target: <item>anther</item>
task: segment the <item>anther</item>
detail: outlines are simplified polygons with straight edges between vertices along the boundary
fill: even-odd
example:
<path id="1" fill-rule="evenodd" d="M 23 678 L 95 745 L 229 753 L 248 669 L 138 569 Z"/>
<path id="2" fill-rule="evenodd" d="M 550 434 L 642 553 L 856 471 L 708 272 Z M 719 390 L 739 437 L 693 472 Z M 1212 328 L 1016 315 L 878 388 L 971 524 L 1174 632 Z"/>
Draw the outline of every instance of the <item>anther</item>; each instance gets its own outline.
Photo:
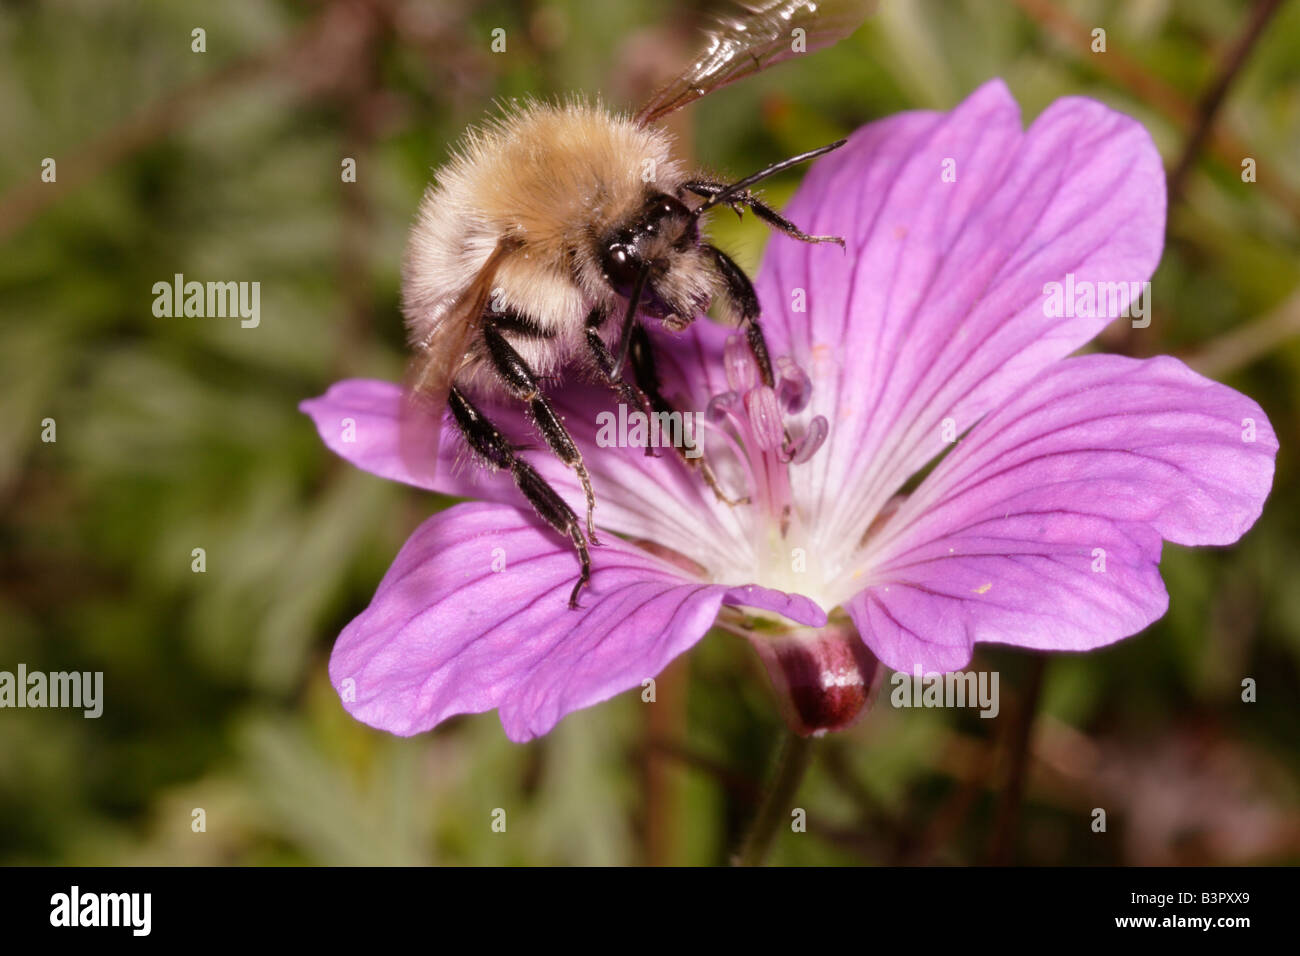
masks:
<path id="1" fill-rule="evenodd" d="M 729 385 L 733 390 L 744 394 L 759 384 L 759 369 L 748 343 L 740 335 L 732 335 L 727 338 L 724 350 L 724 365 L 726 377 Z"/>
<path id="2" fill-rule="evenodd" d="M 801 464 L 807 462 L 823 444 L 829 432 L 828 420 L 823 416 L 818 415 L 809 421 L 807 428 L 803 436 L 783 449 L 783 460 L 787 461 L 792 464 Z"/>
<path id="3" fill-rule="evenodd" d="M 758 448 L 763 451 L 771 451 L 781 447 L 784 437 L 782 418 L 776 394 L 772 389 L 764 386 L 751 389 L 745 396 L 745 404 L 751 430 Z"/>
<path id="4" fill-rule="evenodd" d="M 740 399 L 739 394 L 733 390 L 712 396 L 706 407 L 706 418 L 711 422 L 716 424 L 722 422 L 736 406 Z"/>
<path id="5" fill-rule="evenodd" d="M 788 356 L 781 356 L 776 359 L 777 395 L 784 413 L 788 415 L 795 415 L 803 411 L 811 401 L 812 383 L 807 373 Z"/>

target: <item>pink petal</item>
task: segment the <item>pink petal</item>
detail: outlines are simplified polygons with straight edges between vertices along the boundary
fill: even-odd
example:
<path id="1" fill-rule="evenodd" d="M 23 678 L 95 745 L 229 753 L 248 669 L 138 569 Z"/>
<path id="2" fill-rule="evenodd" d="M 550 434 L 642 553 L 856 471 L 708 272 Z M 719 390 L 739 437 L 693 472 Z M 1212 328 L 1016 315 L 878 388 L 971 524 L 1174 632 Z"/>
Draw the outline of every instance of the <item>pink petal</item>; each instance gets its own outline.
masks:
<path id="1" fill-rule="evenodd" d="M 826 614 L 807 598 L 756 587 L 731 588 L 697 581 L 640 549 L 616 539 L 593 551 L 593 577 L 575 612 L 567 603 L 579 566 L 571 547 L 530 515 L 502 505 L 476 503 L 455 506 L 428 519 L 411 536 L 380 585 L 371 605 L 343 630 L 329 662 L 331 678 L 353 717 L 402 736 L 426 731 L 451 715 L 498 709 L 508 737 L 520 742 L 546 732 L 568 713 L 606 699 L 658 675 L 671 660 L 697 642 L 711 626 L 722 604 L 739 604 L 776 611 L 810 627 L 825 625 Z"/>
<path id="2" fill-rule="evenodd" d="M 675 450 L 661 449 L 658 457 L 646 456 L 642 448 L 598 446 L 599 414 L 616 411 L 618 405 L 610 390 L 572 381 L 551 392 L 590 472 L 597 500 L 596 517 L 598 528 L 659 543 L 706 567 L 726 566 L 728 556 L 749 547 L 741 514 L 717 506 L 713 495 L 698 475 L 684 466 Z M 419 432 L 419 418 L 403 411 L 402 389 L 390 382 L 354 379 L 335 383 L 323 396 L 302 402 L 299 408 L 313 419 L 324 443 L 340 457 L 373 474 L 450 495 L 527 506 L 506 472 L 489 472 L 473 462 L 462 437 L 447 414 L 442 427 L 436 467 L 413 467 L 410 429 Z M 522 454 L 582 517 L 585 513 L 585 498 L 574 473 L 551 454 L 519 406 L 497 405 L 487 408 L 494 422 L 519 445 L 535 449 Z M 704 346 L 696 347 L 694 333 L 675 337 L 683 348 L 682 358 L 665 364 L 666 389 L 687 399 L 683 411 L 702 411 L 707 401 L 692 404 L 690 391 L 681 383 L 679 361 L 687 367 L 687 374 L 699 375 L 709 353 Z M 725 331 L 714 327 L 709 339 Z M 430 421 L 427 433 L 436 431 Z"/>
<path id="3" fill-rule="evenodd" d="M 828 530 L 827 548 L 865 528 L 904 482 L 944 448 L 943 421 L 948 418 L 959 435 L 1050 364 L 1087 342 L 1109 321 L 1104 318 L 1046 318 L 1044 285 L 1051 281 L 1144 282 L 1159 260 L 1164 233 L 1165 187 L 1160 157 L 1140 124 L 1091 100 L 1059 99 L 1022 133 L 1017 107 L 1000 80 L 984 85 L 950 114 L 906 113 L 869 125 L 852 135 L 849 145 L 815 164 L 786 214 L 809 232 L 843 235 L 849 252 L 774 236 L 758 285 L 773 351 L 791 353 L 813 377 L 812 414 L 824 414 L 832 425 L 827 446 L 793 476 L 816 525 Z M 947 160 L 954 160 L 955 183 L 942 180 Z M 795 311 L 798 289 L 806 296 L 807 314 Z"/>
<path id="4" fill-rule="evenodd" d="M 301 401 L 298 409 L 312 418 L 323 442 L 335 454 L 361 469 L 381 477 L 430 490 L 438 490 L 431 471 L 420 470 L 408 457 L 414 449 L 401 446 L 402 391 L 396 384 L 381 380 L 349 379 L 336 382 L 320 397 Z M 427 425 L 430 434 L 437 434 L 434 421 Z"/>
<path id="5" fill-rule="evenodd" d="M 845 605 L 871 649 L 893 669 L 951 670 L 965 666 L 978 640 L 1051 650 L 1087 650 L 1135 633 L 1164 614 L 1168 600 L 1158 572 L 1162 538 L 1182 545 L 1227 544 L 1237 540 L 1258 518 L 1272 482 L 1277 439 L 1263 411 L 1249 398 L 1202 377 L 1168 356 L 1144 361 L 1116 356 L 1091 355 L 1062 361 L 972 430 L 899 509 L 860 557 L 865 587 Z"/>

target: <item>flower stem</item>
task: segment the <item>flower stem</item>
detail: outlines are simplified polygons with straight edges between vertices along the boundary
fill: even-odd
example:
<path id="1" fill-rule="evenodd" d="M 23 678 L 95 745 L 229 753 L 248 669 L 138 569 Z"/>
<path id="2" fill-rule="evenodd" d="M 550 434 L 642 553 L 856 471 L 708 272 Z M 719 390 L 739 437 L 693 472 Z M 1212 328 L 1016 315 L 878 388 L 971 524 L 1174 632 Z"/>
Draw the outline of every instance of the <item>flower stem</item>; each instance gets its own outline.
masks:
<path id="1" fill-rule="evenodd" d="M 759 866 L 763 864 L 782 822 L 790 818 L 791 805 L 811 761 L 813 746 L 813 738 L 787 732 L 775 774 L 761 802 L 739 853 L 733 861 L 737 866 Z"/>

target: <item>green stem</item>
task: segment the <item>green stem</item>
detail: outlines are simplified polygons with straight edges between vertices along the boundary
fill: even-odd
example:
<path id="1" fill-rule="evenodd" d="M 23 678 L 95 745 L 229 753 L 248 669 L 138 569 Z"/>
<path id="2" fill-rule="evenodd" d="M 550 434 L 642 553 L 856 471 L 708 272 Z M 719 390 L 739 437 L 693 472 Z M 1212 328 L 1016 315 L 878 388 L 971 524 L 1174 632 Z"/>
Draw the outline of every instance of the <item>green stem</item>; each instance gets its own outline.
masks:
<path id="1" fill-rule="evenodd" d="M 762 866 L 781 824 L 790 819 L 791 805 L 811 761 L 813 746 L 812 738 L 788 732 L 783 746 L 777 769 L 757 811 L 740 851 L 734 862 L 738 866 Z"/>

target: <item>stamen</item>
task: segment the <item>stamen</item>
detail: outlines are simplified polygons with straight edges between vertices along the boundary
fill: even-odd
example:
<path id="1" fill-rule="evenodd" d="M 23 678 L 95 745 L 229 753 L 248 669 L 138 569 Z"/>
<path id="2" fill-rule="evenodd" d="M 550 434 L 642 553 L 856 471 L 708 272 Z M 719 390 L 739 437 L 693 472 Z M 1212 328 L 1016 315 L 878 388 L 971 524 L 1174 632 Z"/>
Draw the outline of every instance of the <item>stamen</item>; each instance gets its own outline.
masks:
<path id="1" fill-rule="evenodd" d="M 789 463 L 796 465 L 806 463 L 816 452 L 824 442 L 829 432 L 829 425 L 825 416 L 817 415 L 809 422 L 807 430 L 802 437 L 783 449 Z"/>
<path id="2" fill-rule="evenodd" d="M 806 464 L 826 442 L 830 430 L 827 416 L 809 414 L 813 384 L 808 375 L 789 356 L 773 356 L 773 386 L 765 385 L 750 344 L 742 334 L 732 334 L 725 341 L 723 364 L 727 384 L 708 401 L 703 426 L 711 433 L 707 451 L 710 467 L 725 493 L 719 497 L 745 502 L 745 506 L 731 513 L 749 547 L 739 551 L 725 575 L 821 600 L 821 582 L 829 572 L 818 556 L 818 545 L 795 493 L 800 475 L 793 470 Z"/>
<path id="3" fill-rule="evenodd" d="M 812 383 L 808 375 L 788 356 L 781 356 L 776 359 L 777 395 L 785 414 L 796 415 L 803 411 L 811 401 Z"/>
<path id="4" fill-rule="evenodd" d="M 746 394 L 759 383 L 760 377 L 758 366 L 748 345 L 741 336 L 733 335 L 728 337 L 724 350 L 724 366 L 726 377 L 731 389 L 742 394 Z"/>
<path id="5" fill-rule="evenodd" d="M 770 387 L 760 386 L 751 389 L 745 396 L 745 405 L 748 413 L 750 426 L 759 449 L 766 452 L 779 448 L 784 440 L 784 435 L 781 412 L 775 392 Z"/>
<path id="6" fill-rule="evenodd" d="M 713 396 L 706 407 L 706 417 L 709 422 L 720 423 L 725 419 L 730 418 L 732 411 L 740 400 L 740 395 L 734 391 L 729 391 Z"/>
<path id="7" fill-rule="evenodd" d="M 712 396 L 705 413 L 711 429 L 721 433 L 736 456 L 749 483 L 745 497 L 770 520 L 762 524 L 782 539 L 799 517 L 792 498 L 789 468 L 807 463 L 824 443 L 830 430 L 826 417 L 817 415 L 804 425 L 800 436 L 790 440 L 786 419 L 805 410 L 811 402 L 812 383 L 808 375 L 787 355 L 775 360 L 776 387 L 765 386 L 748 342 L 740 335 L 730 335 L 724 347 L 724 369 L 730 390 Z"/>

